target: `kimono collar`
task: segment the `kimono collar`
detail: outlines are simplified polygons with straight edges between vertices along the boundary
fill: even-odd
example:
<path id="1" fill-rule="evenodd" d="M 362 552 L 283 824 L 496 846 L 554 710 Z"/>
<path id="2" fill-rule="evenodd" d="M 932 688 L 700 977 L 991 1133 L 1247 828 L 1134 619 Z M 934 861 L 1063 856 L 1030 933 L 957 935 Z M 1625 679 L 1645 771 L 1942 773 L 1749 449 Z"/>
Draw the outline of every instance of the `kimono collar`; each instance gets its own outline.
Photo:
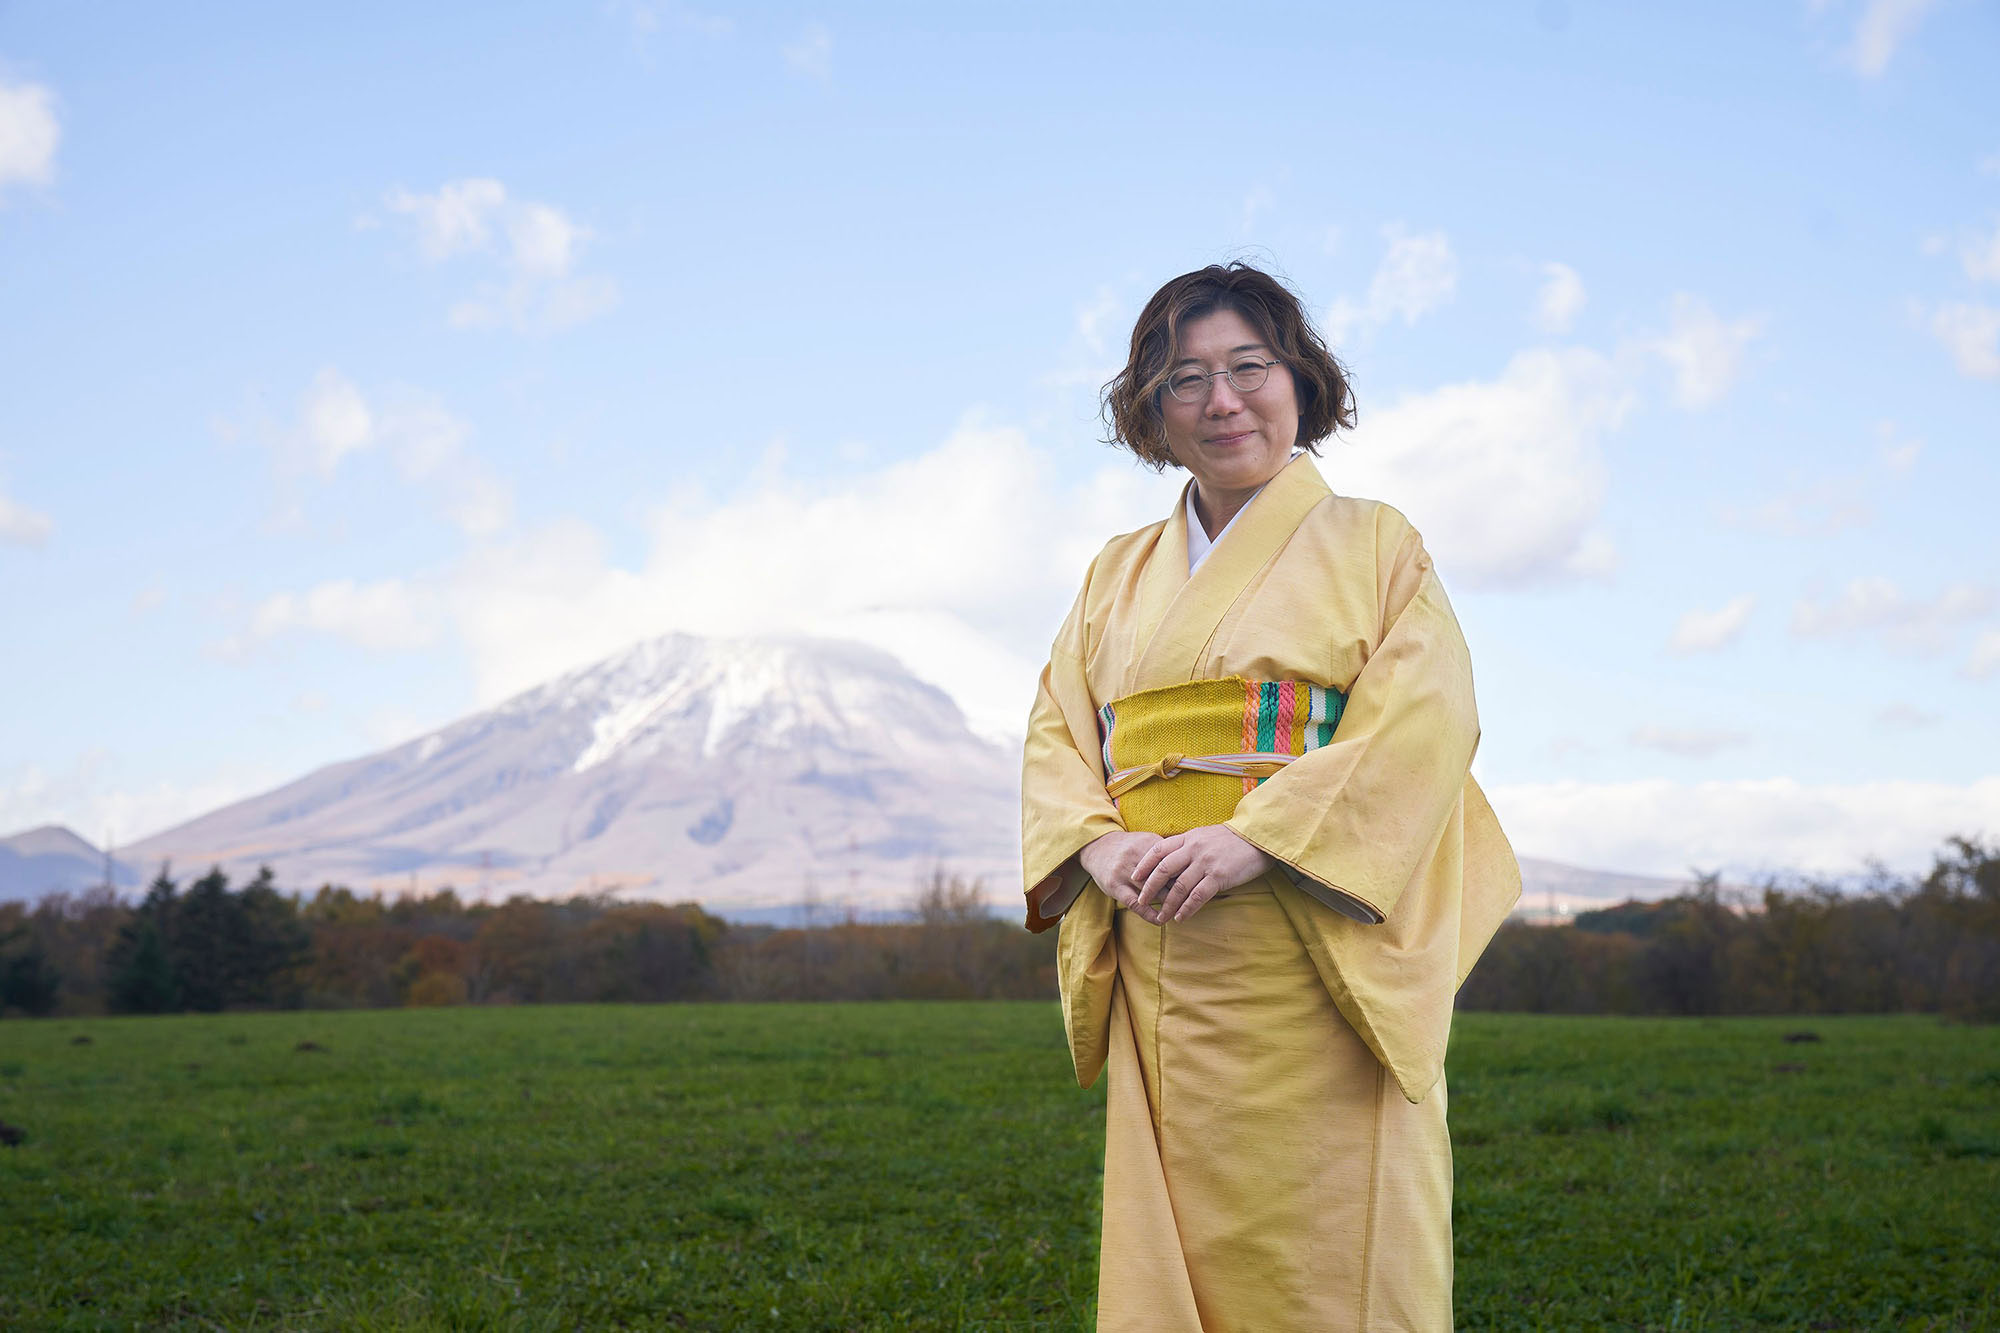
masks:
<path id="1" fill-rule="evenodd" d="M 1255 498 L 1263 489 L 1262 485 L 1253 493 L 1250 500 L 1236 512 L 1213 539 L 1209 538 L 1201 523 L 1195 507 L 1195 486 L 1190 482 L 1183 490 L 1183 504 L 1189 574 L 1193 574 L 1216 544 L 1223 540 Z"/>
<path id="2" fill-rule="evenodd" d="M 1132 666 L 1125 693 L 1193 680 L 1203 652 L 1224 616 L 1259 572 L 1282 549 L 1307 513 L 1332 494 L 1309 455 L 1301 453 L 1277 473 L 1231 523 L 1228 543 L 1218 541 L 1196 571 L 1188 571 L 1187 492 L 1164 526 L 1137 587 L 1140 654 Z"/>

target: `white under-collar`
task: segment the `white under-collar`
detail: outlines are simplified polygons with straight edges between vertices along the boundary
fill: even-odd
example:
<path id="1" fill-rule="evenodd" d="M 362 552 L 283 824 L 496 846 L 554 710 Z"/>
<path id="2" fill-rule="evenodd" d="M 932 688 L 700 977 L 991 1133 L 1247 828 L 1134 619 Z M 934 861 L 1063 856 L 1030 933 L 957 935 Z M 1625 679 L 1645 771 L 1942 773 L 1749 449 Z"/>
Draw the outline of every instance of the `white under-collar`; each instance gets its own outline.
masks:
<path id="1" fill-rule="evenodd" d="M 1194 499 L 1195 487 L 1191 481 L 1187 488 L 1185 501 L 1189 570 L 1190 576 L 1214 547 L 1222 540 L 1262 490 L 1261 486 L 1213 539 L 1209 538 L 1197 513 Z"/>

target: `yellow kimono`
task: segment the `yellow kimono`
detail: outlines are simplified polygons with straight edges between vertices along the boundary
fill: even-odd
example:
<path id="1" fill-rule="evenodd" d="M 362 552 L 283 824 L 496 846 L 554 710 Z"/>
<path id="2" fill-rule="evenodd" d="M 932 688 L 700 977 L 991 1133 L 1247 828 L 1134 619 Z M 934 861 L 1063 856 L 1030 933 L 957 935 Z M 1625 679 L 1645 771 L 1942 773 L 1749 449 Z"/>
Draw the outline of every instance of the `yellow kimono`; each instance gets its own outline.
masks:
<path id="1" fill-rule="evenodd" d="M 1028 729 L 1024 766 L 1023 854 L 1030 930 L 1060 925 L 1058 970 L 1065 1026 L 1079 1084 L 1110 1068 L 1098 1327 L 1154 1333 L 1451 1327 L 1450 1158 L 1442 1070 L 1455 990 L 1519 895 L 1519 866 L 1468 767 L 1479 739 L 1469 659 L 1459 628 L 1414 528 L 1388 505 L 1335 496 L 1303 454 L 1264 487 L 1191 576 L 1184 503 L 1166 521 L 1110 541 L 1095 560 L 1051 653 Z M 1125 828 L 1171 834 L 1200 823 L 1224 823 L 1281 866 L 1179 923 L 1153 927 L 1088 884 L 1075 855 L 1099 835 Z M 1184 743 L 1218 759 L 1278 755 L 1246 770 L 1182 768 Z"/>

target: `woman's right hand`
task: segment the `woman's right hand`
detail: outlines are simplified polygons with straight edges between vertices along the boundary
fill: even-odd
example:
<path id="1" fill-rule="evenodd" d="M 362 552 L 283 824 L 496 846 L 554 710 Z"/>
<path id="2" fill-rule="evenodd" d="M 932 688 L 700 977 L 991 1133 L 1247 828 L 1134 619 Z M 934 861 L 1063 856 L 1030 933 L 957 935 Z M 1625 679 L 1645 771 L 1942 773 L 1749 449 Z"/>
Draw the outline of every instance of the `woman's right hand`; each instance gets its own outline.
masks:
<path id="1" fill-rule="evenodd" d="M 1131 908 L 1139 897 L 1141 885 L 1133 879 L 1133 873 L 1149 850 L 1162 839 L 1159 835 L 1146 832 L 1118 831 L 1102 835 L 1085 846 L 1079 854 L 1079 862 L 1098 888 L 1122 907 Z"/>

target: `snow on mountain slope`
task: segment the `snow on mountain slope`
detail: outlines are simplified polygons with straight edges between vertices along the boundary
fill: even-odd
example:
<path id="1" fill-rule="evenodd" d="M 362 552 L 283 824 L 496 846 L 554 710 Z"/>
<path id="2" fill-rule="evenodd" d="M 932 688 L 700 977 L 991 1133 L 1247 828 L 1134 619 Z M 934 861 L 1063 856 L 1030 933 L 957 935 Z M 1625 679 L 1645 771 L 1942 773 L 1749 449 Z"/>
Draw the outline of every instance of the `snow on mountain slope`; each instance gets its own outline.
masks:
<path id="1" fill-rule="evenodd" d="M 710 639 L 673 635 L 645 642 L 393 749 L 325 768 L 269 793 L 211 813 L 125 850 L 142 863 L 169 857 L 185 869 L 217 862 L 243 874 L 268 861 L 288 887 L 334 881 L 361 888 L 456 887 L 463 893 L 559 895 L 592 890 L 703 902 L 722 910 L 799 902 L 810 878 L 820 898 L 865 909 L 899 906 L 934 864 L 985 878 L 996 899 L 1015 893 L 1018 759 L 970 732 L 954 702 L 881 652 L 857 644 L 799 638 Z"/>
<path id="2" fill-rule="evenodd" d="M 240 878 L 269 862 L 286 888 L 310 889 L 324 882 L 391 891 L 453 887 L 470 897 L 561 896 L 590 891 L 704 903 L 714 910 L 761 919 L 789 918 L 809 895 L 830 913 L 895 911 L 907 904 L 920 877 L 939 865 L 986 881 L 989 900 L 1008 911 L 1018 902 L 1018 754 L 972 734 L 954 702 L 880 651 L 853 643 L 802 638 L 706 639 L 677 634 L 647 641 L 392 749 L 340 763 L 119 850 L 126 865 L 151 868 L 168 858 L 185 874 L 219 863 Z M 1627 897 L 1658 898 L 1681 889 L 1673 880 L 1609 874 L 1524 857 L 1523 912 L 1556 918 Z M 65 873 L 86 874 L 97 853 L 63 831 L 20 835 L 14 857 L 51 851 Z M 25 864 L 42 880 L 56 863 Z"/>

